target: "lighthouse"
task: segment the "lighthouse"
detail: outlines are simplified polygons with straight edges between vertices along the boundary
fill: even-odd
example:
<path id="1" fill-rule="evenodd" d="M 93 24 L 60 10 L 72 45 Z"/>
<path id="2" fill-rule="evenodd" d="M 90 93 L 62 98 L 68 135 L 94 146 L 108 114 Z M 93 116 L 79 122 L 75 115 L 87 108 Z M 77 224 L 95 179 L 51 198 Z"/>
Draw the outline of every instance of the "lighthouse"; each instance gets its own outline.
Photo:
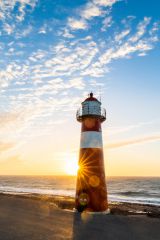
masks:
<path id="1" fill-rule="evenodd" d="M 81 107 L 77 112 L 76 119 L 77 117 L 77 121 L 81 123 L 81 137 L 80 142 L 79 165 L 79 169 L 77 175 L 76 195 L 75 206 L 78 212 L 84 212 L 82 211 L 93 212 L 107 212 L 108 209 L 107 192 L 105 177 L 104 161 L 103 154 L 102 131 L 101 125 L 106 119 L 106 110 L 101 108 L 101 102 L 96 99 L 91 92 L 88 98 L 87 98 L 82 102 Z"/>

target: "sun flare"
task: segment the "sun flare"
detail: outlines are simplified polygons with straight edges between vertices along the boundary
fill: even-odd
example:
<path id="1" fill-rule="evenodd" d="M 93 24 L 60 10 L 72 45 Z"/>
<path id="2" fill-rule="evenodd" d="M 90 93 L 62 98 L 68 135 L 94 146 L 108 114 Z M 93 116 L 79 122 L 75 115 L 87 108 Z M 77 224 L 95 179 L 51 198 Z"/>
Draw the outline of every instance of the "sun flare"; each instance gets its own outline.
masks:
<path id="1" fill-rule="evenodd" d="M 79 169 L 78 162 L 76 159 L 69 158 L 71 159 L 68 159 L 66 164 L 65 171 L 67 175 L 72 175 L 73 176 L 77 175 L 78 167 Z"/>

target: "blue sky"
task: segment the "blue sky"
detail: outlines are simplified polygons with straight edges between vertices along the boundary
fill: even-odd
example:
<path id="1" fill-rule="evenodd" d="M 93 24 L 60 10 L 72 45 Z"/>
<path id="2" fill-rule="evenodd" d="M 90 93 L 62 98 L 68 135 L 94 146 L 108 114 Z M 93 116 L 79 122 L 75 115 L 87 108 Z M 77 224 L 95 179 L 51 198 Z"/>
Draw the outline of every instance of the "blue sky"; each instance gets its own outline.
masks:
<path id="1" fill-rule="evenodd" d="M 3 163 L 2 173 L 20 174 L 19 172 L 28 174 L 63 173 L 63 169 L 57 161 L 64 163 L 65 158 L 73 154 L 75 159 L 78 154 L 80 127 L 75 120 L 75 113 L 82 100 L 87 96 L 88 92 L 93 91 L 97 97 L 101 97 L 104 105 L 107 109 L 107 122 L 103 125 L 104 143 L 104 150 L 110 165 L 110 175 L 118 174 L 115 170 L 115 164 L 125 165 L 126 161 L 133 158 L 133 151 L 140 155 L 135 155 L 135 171 L 132 175 L 136 174 L 139 159 L 144 164 L 144 154 L 148 155 L 148 163 L 153 161 L 151 152 L 156 153 L 154 158 L 155 168 L 149 174 L 149 167 L 138 175 L 158 175 L 156 170 L 159 158 L 160 122 L 160 98 L 159 94 L 160 86 L 160 17 L 159 13 L 160 5 L 159 0 L 97 0 L 83 1 L 59 0 L 55 1 L 47 0 L 14 0 L 10 1 L 2 0 L 0 4 L 0 123 L 0 159 Z M 31 171 L 32 162 L 37 159 L 34 168 L 40 167 L 40 171 Z M 42 169 L 45 165 L 49 166 L 53 162 L 56 170 L 51 172 L 50 167 Z M 13 166 L 13 162 L 19 166 L 18 170 L 10 170 Z M 43 153 L 39 159 L 39 147 Z M 120 175 L 126 174 L 121 171 Z"/>

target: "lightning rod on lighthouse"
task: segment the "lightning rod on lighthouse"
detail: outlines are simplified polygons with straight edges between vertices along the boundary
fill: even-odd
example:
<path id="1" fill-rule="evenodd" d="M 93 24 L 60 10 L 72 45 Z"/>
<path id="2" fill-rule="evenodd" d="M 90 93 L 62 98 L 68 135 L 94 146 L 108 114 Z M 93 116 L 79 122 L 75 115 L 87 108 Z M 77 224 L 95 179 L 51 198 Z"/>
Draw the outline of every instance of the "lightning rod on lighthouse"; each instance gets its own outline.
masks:
<path id="1" fill-rule="evenodd" d="M 91 92 L 88 98 L 83 101 L 81 108 L 77 112 L 77 116 L 76 114 L 77 119 L 81 124 L 81 138 L 80 143 L 79 164 L 79 168 L 77 176 L 76 197 L 75 205 L 76 209 L 80 212 L 84 211 L 93 212 L 105 212 L 108 208 L 107 193 L 105 177 L 104 161 L 103 156 L 102 131 L 101 127 L 101 123 L 106 120 L 106 110 L 101 108 L 101 102 L 96 99 Z"/>

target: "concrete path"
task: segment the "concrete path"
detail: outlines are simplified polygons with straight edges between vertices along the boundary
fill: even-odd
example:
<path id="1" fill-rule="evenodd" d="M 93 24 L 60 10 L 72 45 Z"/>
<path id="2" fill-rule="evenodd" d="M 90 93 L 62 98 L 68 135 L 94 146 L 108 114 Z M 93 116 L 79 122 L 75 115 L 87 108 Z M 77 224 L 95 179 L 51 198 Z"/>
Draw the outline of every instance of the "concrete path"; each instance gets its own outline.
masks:
<path id="1" fill-rule="evenodd" d="M 0 240 L 59 240 L 63 239 L 68 240 L 68 239 L 79 240 L 117 240 L 160 240 L 160 219 L 156 218 L 150 218 L 146 216 L 142 216 L 98 215 L 78 214 L 63 210 L 58 209 L 52 204 L 41 201 L 16 197 L 0 196 Z"/>

